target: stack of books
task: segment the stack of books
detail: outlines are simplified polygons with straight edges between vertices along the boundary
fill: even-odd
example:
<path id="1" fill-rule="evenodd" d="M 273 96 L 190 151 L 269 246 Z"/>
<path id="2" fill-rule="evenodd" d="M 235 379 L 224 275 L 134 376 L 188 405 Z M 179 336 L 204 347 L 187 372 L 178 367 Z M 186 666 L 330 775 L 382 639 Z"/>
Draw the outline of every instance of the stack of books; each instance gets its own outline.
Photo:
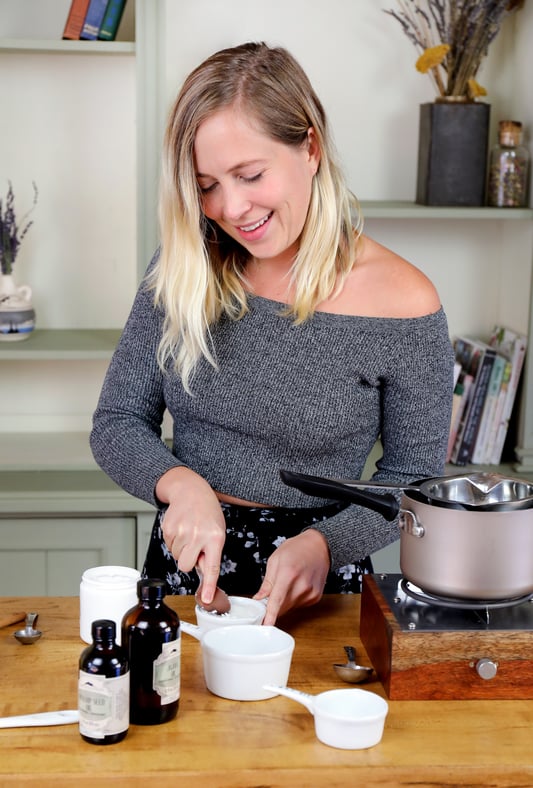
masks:
<path id="1" fill-rule="evenodd" d="M 456 362 L 456 381 L 453 398 L 452 416 L 449 437 L 447 461 L 457 465 L 475 464 L 494 465 L 500 464 L 515 402 L 526 350 L 526 336 L 503 326 L 495 326 L 488 343 L 468 337 L 457 337 L 454 343 Z"/>
<path id="2" fill-rule="evenodd" d="M 68 16 L 65 25 L 62 38 L 72 40 L 102 40 L 111 41 L 115 39 L 127 0 L 72 0 Z"/>

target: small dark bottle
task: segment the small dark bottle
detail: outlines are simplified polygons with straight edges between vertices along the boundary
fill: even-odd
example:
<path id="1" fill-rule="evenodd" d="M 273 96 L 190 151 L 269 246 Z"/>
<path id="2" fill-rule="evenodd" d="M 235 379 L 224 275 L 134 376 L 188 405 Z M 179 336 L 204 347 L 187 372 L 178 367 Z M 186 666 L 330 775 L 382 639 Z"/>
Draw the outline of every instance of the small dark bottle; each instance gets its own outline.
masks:
<path id="1" fill-rule="evenodd" d="M 129 668 L 126 650 L 116 644 L 116 625 L 113 620 L 101 619 L 93 622 L 91 628 L 93 643 L 82 652 L 79 662 L 78 701 L 80 734 L 85 741 L 95 744 L 112 744 L 123 740 L 128 732 L 129 722 Z"/>
<path id="2" fill-rule="evenodd" d="M 137 586 L 139 601 L 138 605 L 128 611 L 122 621 L 122 644 L 127 650 L 130 667 L 130 722 L 141 725 L 153 725 L 167 722 L 175 718 L 179 708 L 181 647 L 179 616 L 164 603 L 165 582 L 157 579 L 140 579 Z"/>

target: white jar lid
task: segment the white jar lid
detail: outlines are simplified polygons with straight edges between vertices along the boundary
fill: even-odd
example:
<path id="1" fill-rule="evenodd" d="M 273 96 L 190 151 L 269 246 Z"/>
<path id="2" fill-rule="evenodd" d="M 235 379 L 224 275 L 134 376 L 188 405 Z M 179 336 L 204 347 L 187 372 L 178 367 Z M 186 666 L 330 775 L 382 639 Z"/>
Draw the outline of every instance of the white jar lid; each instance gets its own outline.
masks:
<path id="1" fill-rule="evenodd" d="M 129 567 L 111 565 L 94 567 L 85 570 L 82 576 L 82 582 L 91 585 L 117 589 L 129 587 L 136 584 L 140 578 L 140 574 L 139 570 Z"/>

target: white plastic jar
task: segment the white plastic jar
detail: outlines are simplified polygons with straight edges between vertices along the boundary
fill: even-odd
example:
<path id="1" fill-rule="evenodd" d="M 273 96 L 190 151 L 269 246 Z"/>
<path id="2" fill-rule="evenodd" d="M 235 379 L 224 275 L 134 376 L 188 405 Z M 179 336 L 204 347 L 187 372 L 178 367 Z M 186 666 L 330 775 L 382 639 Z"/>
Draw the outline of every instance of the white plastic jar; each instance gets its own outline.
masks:
<path id="1" fill-rule="evenodd" d="M 110 619 L 115 621 L 117 634 L 116 641 L 121 646 L 121 625 L 124 614 L 138 602 L 137 591 L 137 585 L 141 573 L 136 569 L 122 566 L 101 566 L 88 569 L 83 573 L 80 585 L 80 638 L 87 643 L 92 643 L 91 628 L 92 622 L 99 619 Z"/>

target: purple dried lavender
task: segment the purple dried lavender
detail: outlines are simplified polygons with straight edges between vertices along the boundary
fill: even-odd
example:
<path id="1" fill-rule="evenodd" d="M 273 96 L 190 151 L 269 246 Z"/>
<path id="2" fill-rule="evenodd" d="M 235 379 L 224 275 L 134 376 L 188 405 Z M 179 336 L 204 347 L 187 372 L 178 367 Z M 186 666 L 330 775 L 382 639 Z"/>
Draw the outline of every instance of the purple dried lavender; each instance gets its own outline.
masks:
<path id="1" fill-rule="evenodd" d="M 38 192 L 36 184 L 32 182 L 34 193 L 34 197 L 32 206 L 28 212 L 26 212 L 18 224 L 17 223 L 14 201 L 14 194 L 11 181 L 8 181 L 8 189 L 5 202 L 5 207 L 0 198 L 0 265 L 1 273 L 5 275 L 11 274 L 16 257 L 22 240 L 33 223 L 33 221 L 26 221 L 28 216 L 33 210 L 37 202 Z"/>

